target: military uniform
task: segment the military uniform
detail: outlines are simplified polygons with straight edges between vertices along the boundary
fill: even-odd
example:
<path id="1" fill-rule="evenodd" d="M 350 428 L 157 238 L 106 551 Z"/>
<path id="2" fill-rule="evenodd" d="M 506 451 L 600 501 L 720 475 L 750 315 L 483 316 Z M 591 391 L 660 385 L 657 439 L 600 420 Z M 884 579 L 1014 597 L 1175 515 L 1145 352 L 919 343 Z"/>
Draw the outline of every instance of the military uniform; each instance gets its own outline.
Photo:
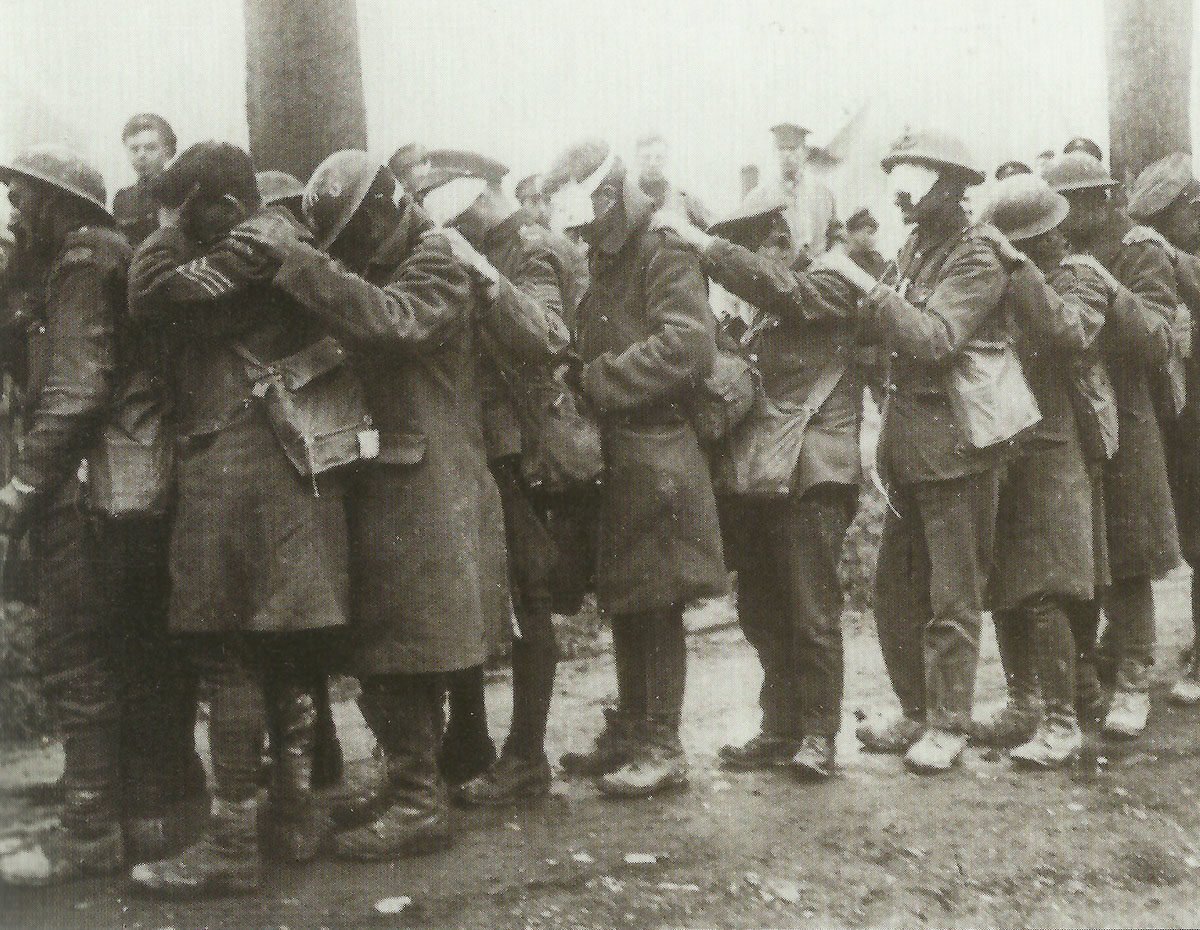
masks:
<path id="1" fill-rule="evenodd" d="M 858 296 L 843 279 L 828 271 L 796 273 L 725 240 L 715 239 L 702 256 L 705 271 L 721 286 L 760 309 L 760 318 L 742 339 L 761 376 L 767 397 L 803 406 L 826 367 L 839 364 L 847 368 L 832 393 L 808 424 L 789 495 L 781 500 L 723 499 L 722 520 L 728 566 L 737 571 L 739 616 L 748 640 L 754 645 L 765 673 L 760 697 L 763 736 L 798 744 L 805 735 L 833 738 L 840 727 L 844 672 L 841 635 L 842 590 L 838 572 L 844 536 L 854 515 L 861 472 L 858 446 L 863 386 L 854 364 L 854 311 Z"/>
<path id="2" fill-rule="evenodd" d="M 666 780 L 656 775 L 651 781 L 677 783 L 682 776 L 682 752 L 678 737 L 687 665 L 682 610 L 692 600 L 724 594 L 728 590 L 716 505 L 706 460 L 687 412 L 688 395 L 711 369 L 715 355 L 715 319 L 709 306 L 698 256 L 671 235 L 649 229 L 653 205 L 629 178 L 624 177 L 621 222 L 611 222 L 589 249 L 591 283 L 578 308 L 582 392 L 599 419 L 605 458 L 598 545 L 597 592 L 600 607 L 612 618 L 618 689 L 618 714 L 639 748 L 628 765 L 639 765 L 638 751 L 679 761 Z M 629 788 L 620 769 L 601 788 L 624 794 Z"/>
<path id="3" fill-rule="evenodd" d="M 1179 542 L 1160 429 L 1156 419 L 1149 374 L 1165 367 L 1172 349 L 1171 322 L 1179 299 L 1171 263 L 1161 247 L 1149 241 L 1125 241 L 1134 223 L 1119 211 L 1086 246 L 1135 298 L 1125 313 L 1128 320 L 1104 335 L 1105 356 L 1117 398 L 1120 441 L 1118 451 L 1104 471 L 1105 503 L 1113 583 L 1103 599 L 1107 621 L 1105 650 L 1116 664 L 1116 683 L 1119 691 L 1144 693 L 1148 685 L 1147 672 L 1154 659 L 1155 627 L 1151 580 L 1173 569 L 1180 561 Z"/>
<path id="4" fill-rule="evenodd" d="M 978 450 L 965 444 L 952 412 L 946 386 L 947 369 L 970 338 L 1000 341 L 1007 337 L 1005 294 L 1009 276 L 992 245 L 964 225 L 928 239 L 916 230 L 899 255 L 900 291 L 879 284 L 864 300 L 867 329 L 892 349 L 891 383 L 878 450 L 880 471 L 888 486 L 890 507 L 885 519 L 876 577 L 875 602 L 880 639 L 889 675 L 906 717 L 941 732 L 964 733 L 970 722 L 985 582 L 991 567 L 1002 447 Z"/>
<path id="5" fill-rule="evenodd" d="M 111 209 L 117 226 L 134 248 L 138 246 L 155 231 L 159 228 L 159 205 L 150 192 L 150 184 L 139 182 L 116 192 Z"/>
<path id="6" fill-rule="evenodd" d="M 1095 351 L 1108 306 L 1108 291 L 1094 271 L 1074 266 L 1051 268 L 1044 277 L 1029 264 L 1015 269 L 1010 286 L 1020 331 L 1017 346 L 1022 366 L 1043 418 L 1022 442 L 1019 455 L 1010 462 L 1001 482 L 993 570 L 988 594 L 1013 707 L 1029 707 L 1040 686 L 1047 721 L 1072 726 L 1075 719 L 1075 649 L 1069 620 L 1080 604 L 1092 601 L 1097 591 L 1097 550 L 1094 544 L 1093 481 L 1084 453 L 1072 393 L 1073 381 L 1086 354 Z"/>
<path id="7" fill-rule="evenodd" d="M 568 272 L 518 210 L 487 233 L 482 252 L 502 276 L 497 301 L 522 302 L 529 316 L 544 315 L 547 341 L 533 357 L 513 358 L 488 337 L 484 339 L 482 382 L 485 437 L 489 461 L 503 504 L 511 591 L 517 620 L 517 640 L 513 646 L 513 719 L 505 752 L 536 763 L 544 758 L 544 737 L 558 651 L 552 619 L 552 572 L 558 555 L 549 523 L 549 502 L 530 486 L 522 469 L 523 431 L 530 423 L 520 415 L 520 404 L 531 379 L 550 378 L 548 368 L 569 346 L 569 332 L 561 319 L 566 301 L 562 286 Z"/>

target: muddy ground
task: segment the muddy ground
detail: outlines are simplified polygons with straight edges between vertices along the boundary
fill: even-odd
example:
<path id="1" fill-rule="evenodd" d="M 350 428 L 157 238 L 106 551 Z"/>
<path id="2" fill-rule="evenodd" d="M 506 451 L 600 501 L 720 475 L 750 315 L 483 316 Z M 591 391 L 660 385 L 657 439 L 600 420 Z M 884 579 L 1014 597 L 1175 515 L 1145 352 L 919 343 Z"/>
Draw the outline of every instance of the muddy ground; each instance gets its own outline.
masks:
<path id="1" fill-rule="evenodd" d="M 1200 926 L 1200 778 L 1200 710 L 1169 707 L 1159 685 L 1147 737 L 1121 746 L 1091 741 L 1080 766 L 1066 773 L 1017 774 L 1003 758 L 970 750 L 962 768 L 948 777 L 925 779 L 904 772 L 898 760 L 859 754 L 853 736 L 853 713 L 889 711 L 895 706 L 870 626 L 848 633 L 847 715 L 840 745 L 841 775 L 826 785 L 799 785 L 784 773 L 726 774 L 714 766 L 719 745 L 751 736 L 757 725 L 755 698 L 760 676 L 752 652 L 733 628 L 713 629 L 693 635 L 684 738 L 694 762 L 692 791 L 675 797 L 623 804 L 604 800 L 587 783 L 558 783 L 548 801 L 520 810 L 458 813 L 459 845 L 446 853 L 400 863 L 350 867 L 325 860 L 304 868 L 272 868 L 261 893 L 247 898 L 177 904 L 137 897 L 121 882 L 96 881 L 56 890 L 0 894 L 0 925 L 5 927 L 222 928 L 544 927 L 565 928 L 932 926 L 1013 927 Z M 561 674 L 549 739 L 552 757 L 588 742 L 613 683 L 611 661 L 602 657 L 569 663 Z M 20 786 L 54 777 L 59 758 L 54 747 L 9 747 L 0 758 L 0 823 L 31 822 L 47 814 L 20 799 Z M 1190 632 L 1185 576 L 1159 585 L 1159 678 L 1168 681 Z M 371 745 L 352 703 L 337 708 L 349 756 L 368 765 Z M 981 712 L 999 699 L 1001 678 L 989 627 L 977 688 Z M 506 681 L 489 686 L 493 731 L 503 735 L 509 713 Z M 400 896 L 411 900 L 398 914 L 380 915 L 375 903 Z M 654 862 L 626 862 L 629 853 Z"/>

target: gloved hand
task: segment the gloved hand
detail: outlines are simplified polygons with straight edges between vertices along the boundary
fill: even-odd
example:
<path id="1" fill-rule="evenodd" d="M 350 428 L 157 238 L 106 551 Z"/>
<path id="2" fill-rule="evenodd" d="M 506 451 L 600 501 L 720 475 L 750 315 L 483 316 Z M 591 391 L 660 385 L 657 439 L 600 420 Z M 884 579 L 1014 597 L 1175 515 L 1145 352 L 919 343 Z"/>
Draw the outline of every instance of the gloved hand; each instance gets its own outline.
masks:
<path id="1" fill-rule="evenodd" d="M 1071 254 L 1062 259 L 1060 264 L 1068 268 L 1077 267 L 1083 267 L 1089 269 L 1102 279 L 1109 289 L 1110 297 L 1115 294 L 1121 285 L 1095 256 L 1084 254 Z"/>
<path id="2" fill-rule="evenodd" d="M 233 251 L 239 251 L 244 259 L 250 262 L 268 260 L 276 266 L 311 239 L 311 234 L 291 218 L 276 210 L 265 210 L 259 212 L 235 226 L 225 239 L 225 244 Z"/>
<path id="3" fill-rule="evenodd" d="M 850 258 L 844 250 L 838 249 L 827 250 L 809 266 L 808 271 L 825 270 L 832 271 L 851 285 L 864 293 L 870 292 L 878 283 L 874 277 Z"/>
<path id="4" fill-rule="evenodd" d="M 14 478 L 0 490 L 0 536 L 8 538 L 19 536 L 24 527 L 24 523 L 33 501 L 34 489 Z"/>
<path id="5" fill-rule="evenodd" d="M 1029 261 L 1028 257 L 1014 245 L 1008 237 L 996 227 L 989 223 L 981 223 L 976 228 L 976 232 L 995 246 L 1003 262 L 1012 265 L 1019 265 Z"/>
<path id="6" fill-rule="evenodd" d="M 655 230 L 664 230 L 672 232 L 689 245 L 701 251 L 705 250 L 713 241 L 714 237 L 693 225 L 685 214 L 678 211 L 666 209 L 660 209 L 653 216 L 651 220 L 651 228 Z"/>

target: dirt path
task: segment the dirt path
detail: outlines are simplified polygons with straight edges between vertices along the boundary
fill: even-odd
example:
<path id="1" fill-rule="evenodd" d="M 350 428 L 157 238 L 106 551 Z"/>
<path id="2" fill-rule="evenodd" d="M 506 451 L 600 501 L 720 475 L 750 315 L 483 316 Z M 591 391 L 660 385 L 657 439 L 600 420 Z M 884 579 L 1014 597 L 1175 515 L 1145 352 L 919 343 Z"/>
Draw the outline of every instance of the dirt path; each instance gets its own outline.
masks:
<path id="1" fill-rule="evenodd" d="M 262 892 L 250 898 L 176 905 L 135 897 L 120 883 L 93 882 L 51 892 L 1 893 L 0 924 L 7 927 L 225 928 L 525 927 L 1000 926 L 1198 926 L 1200 909 L 1194 885 L 1200 876 L 1200 811 L 1197 807 L 1200 710 L 1174 710 L 1157 694 L 1149 737 L 1125 746 L 1091 745 L 1083 763 L 1069 773 L 1018 776 L 1004 760 L 970 751 L 962 772 L 929 781 L 903 772 L 898 760 L 858 754 L 852 734 L 854 710 L 877 712 L 894 706 L 872 631 L 856 630 L 847 637 L 848 695 L 839 778 L 820 786 L 801 786 L 782 773 L 727 775 L 714 766 L 718 746 L 753 734 L 758 720 L 754 703 L 759 677 L 752 652 L 732 629 L 693 639 L 684 740 L 694 759 L 693 791 L 677 797 L 623 805 L 602 800 L 588 784 L 559 784 L 544 804 L 514 811 L 457 814 L 461 842 L 446 854 L 393 864 L 347 867 L 329 861 L 298 869 L 273 869 Z M 602 658 L 569 664 L 561 676 L 550 733 L 551 755 L 588 743 L 612 683 L 611 661 Z M 51 747 L 7 752 L 0 760 L 0 818 L 7 823 L 44 816 L 7 793 L 16 785 L 51 777 L 59 760 Z M 1160 585 L 1160 675 L 1169 678 L 1189 629 L 1186 578 Z M 1001 678 L 989 628 L 979 680 L 980 705 L 996 702 Z M 352 705 L 338 707 L 350 757 L 368 759 L 370 742 Z M 489 688 L 494 731 L 503 733 L 509 712 L 505 682 Z M 379 898 L 411 897 L 401 914 L 382 916 L 373 909 Z M 656 856 L 652 864 L 627 864 L 631 852 Z"/>

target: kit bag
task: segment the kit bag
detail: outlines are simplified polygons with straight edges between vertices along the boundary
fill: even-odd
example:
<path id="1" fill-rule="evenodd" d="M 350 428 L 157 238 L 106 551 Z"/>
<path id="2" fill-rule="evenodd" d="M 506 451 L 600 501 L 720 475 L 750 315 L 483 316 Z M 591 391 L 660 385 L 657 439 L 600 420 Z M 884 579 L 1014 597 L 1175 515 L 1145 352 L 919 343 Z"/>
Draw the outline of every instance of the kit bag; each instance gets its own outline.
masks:
<path id="1" fill-rule="evenodd" d="M 715 485 L 719 494 L 758 498 L 777 498 L 789 494 L 808 425 L 827 400 L 847 370 L 846 362 L 838 356 L 822 371 L 802 404 L 770 399 L 765 393 L 759 393 L 749 414 L 734 430 L 717 462 Z"/>
<path id="2" fill-rule="evenodd" d="M 234 343 L 233 348 L 246 364 L 247 374 L 254 383 L 253 395 L 262 402 L 277 439 L 289 460 L 302 476 L 314 477 L 361 460 L 378 458 L 380 437 L 367 410 L 361 381 L 348 363 L 346 350 L 335 338 L 326 336 L 292 355 L 270 363 L 261 362 L 245 345 Z"/>
<path id="3" fill-rule="evenodd" d="M 961 435 L 972 448 L 984 449 L 1012 440 L 1041 421 L 1041 412 L 1025 377 L 1018 357 L 1009 340 L 992 340 L 974 339 L 969 341 L 955 359 L 946 379 L 946 387 L 950 405 Z"/>
<path id="4" fill-rule="evenodd" d="M 89 510 L 111 519 L 139 518 L 162 516 L 170 509 L 174 490 L 175 468 L 175 434 L 169 419 L 163 390 L 147 370 L 138 370 L 118 391 L 109 420 L 102 429 L 96 446 L 86 460 L 87 489 L 86 498 Z"/>
<path id="5" fill-rule="evenodd" d="M 732 433 L 750 415 L 759 394 L 758 379 L 752 365 L 736 352 L 719 346 L 712 371 L 702 382 L 690 406 L 691 420 L 701 443 L 710 446 L 718 444 Z"/>

